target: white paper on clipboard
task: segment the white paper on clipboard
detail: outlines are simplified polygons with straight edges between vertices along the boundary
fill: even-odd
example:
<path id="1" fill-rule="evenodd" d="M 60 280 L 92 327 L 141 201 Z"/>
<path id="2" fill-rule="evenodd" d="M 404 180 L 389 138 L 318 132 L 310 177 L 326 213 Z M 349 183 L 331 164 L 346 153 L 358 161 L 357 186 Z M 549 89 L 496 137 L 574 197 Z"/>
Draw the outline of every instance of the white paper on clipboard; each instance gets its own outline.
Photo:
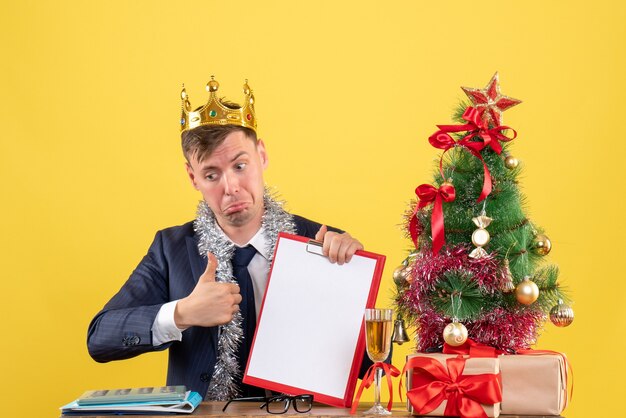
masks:
<path id="1" fill-rule="evenodd" d="M 311 393 L 316 395 L 316 400 L 338 406 L 350 406 L 364 349 L 363 321 L 364 309 L 374 305 L 385 260 L 383 256 L 362 251 L 357 253 L 350 262 L 343 265 L 333 264 L 325 257 L 319 254 L 319 246 L 309 243 L 309 238 L 280 234 L 250 356 L 243 382 L 273 390 L 290 393 Z"/>

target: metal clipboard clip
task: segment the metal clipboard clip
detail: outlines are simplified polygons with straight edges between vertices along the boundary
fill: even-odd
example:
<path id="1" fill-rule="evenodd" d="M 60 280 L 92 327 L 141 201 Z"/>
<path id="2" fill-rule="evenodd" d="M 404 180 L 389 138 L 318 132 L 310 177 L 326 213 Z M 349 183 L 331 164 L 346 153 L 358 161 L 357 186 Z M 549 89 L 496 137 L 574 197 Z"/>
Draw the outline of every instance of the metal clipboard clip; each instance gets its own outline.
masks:
<path id="1" fill-rule="evenodd" d="M 323 250 L 323 244 L 321 241 L 317 241 L 312 239 L 310 240 L 309 240 L 306 246 L 306 251 L 313 254 L 319 255 L 324 257 Z"/>

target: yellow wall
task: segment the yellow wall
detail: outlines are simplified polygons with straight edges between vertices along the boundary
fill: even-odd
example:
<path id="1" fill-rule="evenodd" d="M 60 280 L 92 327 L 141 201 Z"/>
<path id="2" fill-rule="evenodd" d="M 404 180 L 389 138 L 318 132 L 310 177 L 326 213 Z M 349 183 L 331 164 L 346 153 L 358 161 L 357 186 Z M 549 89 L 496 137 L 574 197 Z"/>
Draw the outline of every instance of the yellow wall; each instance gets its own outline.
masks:
<path id="1" fill-rule="evenodd" d="M 576 392 L 567 417 L 609 416 L 623 395 L 618 378 L 626 369 L 619 357 L 624 350 L 623 265 L 624 153 L 626 7 L 622 1 L 529 1 L 522 2 L 330 1 L 303 2 L 271 1 L 126 2 L 36 1 L 4 2 L 0 16 L 0 177 L 2 198 L 0 206 L 3 341 L 0 347 L 2 409 L 24 416 L 57 416 L 59 407 L 87 389 L 118 386 L 157 385 L 164 382 L 166 354 L 151 354 L 128 361 L 101 365 L 88 358 L 84 335 L 90 319 L 123 282 L 147 249 L 156 230 L 192 219 L 199 195 L 188 185 L 179 148 L 178 131 L 180 83 L 186 82 L 193 104 L 205 99 L 204 84 L 215 73 L 225 94 L 238 101 L 242 80 L 247 77 L 256 94 L 260 132 L 271 156 L 266 182 L 277 187 L 293 211 L 350 230 L 371 250 L 389 256 L 378 304 L 389 305 L 392 273 L 410 245 L 397 226 L 416 185 L 429 181 L 436 153 L 426 140 L 438 124 L 447 123 L 458 100 L 464 96 L 458 86 L 483 87 L 497 69 L 504 93 L 525 101 L 505 114 L 505 121 L 520 133 L 512 151 L 524 164 L 523 186 L 531 219 L 546 229 L 555 246 L 549 258 L 561 268 L 562 280 L 575 299 L 576 320 L 570 328 L 558 329 L 547 323 L 539 347 L 568 352 L 576 372 Z M 406 346 L 396 350 L 393 363 L 402 367 Z M 32 400 L 31 393 L 40 399 L 25 411 L 20 403 Z"/>

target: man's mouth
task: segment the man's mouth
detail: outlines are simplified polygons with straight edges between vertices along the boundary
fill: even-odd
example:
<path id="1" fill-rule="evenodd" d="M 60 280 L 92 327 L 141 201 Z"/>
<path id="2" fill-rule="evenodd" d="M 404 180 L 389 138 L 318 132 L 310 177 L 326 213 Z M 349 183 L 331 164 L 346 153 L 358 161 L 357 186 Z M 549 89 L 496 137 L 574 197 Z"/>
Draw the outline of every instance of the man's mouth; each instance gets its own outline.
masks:
<path id="1" fill-rule="evenodd" d="M 224 214 L 228 215 L 231 214 L 242 211 L 248 207 L 248 203 L 246 202 L 239 202 L 230 205 L 224 210 Z"/>

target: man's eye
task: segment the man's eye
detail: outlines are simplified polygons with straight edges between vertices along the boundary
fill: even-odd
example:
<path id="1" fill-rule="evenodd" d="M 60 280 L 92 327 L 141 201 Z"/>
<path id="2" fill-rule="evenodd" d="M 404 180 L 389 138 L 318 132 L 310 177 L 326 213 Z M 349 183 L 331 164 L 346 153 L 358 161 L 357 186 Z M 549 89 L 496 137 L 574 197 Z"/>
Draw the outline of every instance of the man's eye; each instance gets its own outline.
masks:
<path id="1" fill-rule="evenodd" d="M 246 166 L 248 164 L 244 163 L 237 163 L 239 164 L 235 164 L 237 165 L 235 166 L 237 170 L 243 170 Z"/>
<path id="2" fill-rule="evenodd" d="M 209 181 L 215 181 L 217 178 L 218 177 L 217 174 L 213 173 L 209 173 L 211 174 L 208 174 L 204 177 Z"/>

